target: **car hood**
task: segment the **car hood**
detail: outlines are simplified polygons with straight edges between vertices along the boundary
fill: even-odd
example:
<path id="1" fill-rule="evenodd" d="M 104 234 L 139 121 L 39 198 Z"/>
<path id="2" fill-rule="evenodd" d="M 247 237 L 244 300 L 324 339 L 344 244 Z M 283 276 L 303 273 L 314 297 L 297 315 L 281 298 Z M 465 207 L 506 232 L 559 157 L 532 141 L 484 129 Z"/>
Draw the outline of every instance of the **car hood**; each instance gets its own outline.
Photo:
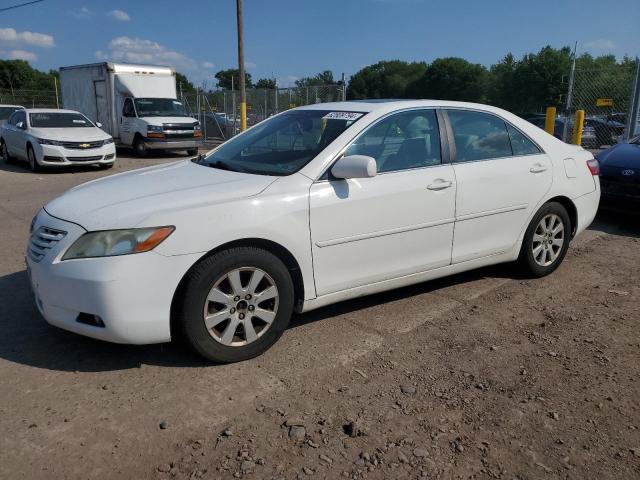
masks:
<path id="1" fill-rule="evenodd" d="M 640 145 L 624 143 L 625 144 L 619 144 L 601 152 L 597 157 L 601 167 L 628 168 L 640 168 Z"/>
<path id="2" fill-rule="evenodd" d="M 172 117 L 150 116 L 145 117 L 140 117 L 140 119 L 151 125 L 157 125 L 161 126 L 166 123 L 171 124 L 186 124 L 191 125 L 198 122 L 197 120 L 191 117 Z"/>
<path id="3" fill-rule="evenodd" d="M 158 213 L 179 212 L 187 209 L 214 205 L 259 194 L 278 177 L 255 175 L 228 171 L 202 166 L 187 160 L 165 165 L 155 166 L 114 175 L 96 180 L 77 186 L 44 206 L 45 210 L 52 216 L 78 224 L 89 231 L 98 230 L 136 227 L 141 225 L 147 217 Z"/>
<path id="4" fill-rule="evenodd" d="M 29 133 L 36 137 L 51 140 L 77 142 L 104 140 L 110 138 L 110 135 L 96 127 L 79 127 L 75 128 L 30 128 Z"/>

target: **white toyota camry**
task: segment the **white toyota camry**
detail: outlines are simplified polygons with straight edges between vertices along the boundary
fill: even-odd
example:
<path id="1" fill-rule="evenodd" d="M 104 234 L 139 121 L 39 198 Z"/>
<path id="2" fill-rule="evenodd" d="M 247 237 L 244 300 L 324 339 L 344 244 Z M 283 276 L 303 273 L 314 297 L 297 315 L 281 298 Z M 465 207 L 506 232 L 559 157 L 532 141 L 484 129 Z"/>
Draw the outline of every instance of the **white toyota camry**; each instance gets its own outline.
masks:
<path id="1" fill-rule="evenodd" d="M 217 362 L 234 362 L 258 355 L 274 343 L 285 330 L 294 311 L 303 312 L 346 299 L 374 293 L 496 263 L 517 261 L 531 276 L 546 276 L 562 262 L 571 240 L 594 220 L 600 197 L 597 161 L 581 147 L 568 145 L 509 112 L 484 105 L 429 100 L 332 103 L 296 108 L 268 119 L 200 158 L 119 174 L 80 185 L 44 206 L 33 220 L 26 261 L 38 308 L 49 323 L 81 334 L 113 342 L 141 344 L 168 341 L 179 332 L 200 355 Z"/>

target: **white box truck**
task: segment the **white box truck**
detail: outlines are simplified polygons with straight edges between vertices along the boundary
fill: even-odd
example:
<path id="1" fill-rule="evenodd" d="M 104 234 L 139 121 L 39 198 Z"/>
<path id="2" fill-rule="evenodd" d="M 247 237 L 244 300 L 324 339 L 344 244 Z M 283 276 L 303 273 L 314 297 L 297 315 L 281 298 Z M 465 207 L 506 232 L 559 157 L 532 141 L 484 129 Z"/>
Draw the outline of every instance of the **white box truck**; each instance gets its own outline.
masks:
<path id="1" fill-rule="evenodd" d="M 202 134 L 200 123 L 188 115 L 182 103 L 178 101 L 176 91 L 175 70 L 170 67 L 103 62 L 99 63 L 60 68 L 60 79 L 64 108 L 80 111 L 95 122 L 99 122 L 104 130 L 113 136 L 116 143 L 121 146 L 133 147 L 138 155 L 143 156 L 151 149 L 186 150 L 191 155 L 196 155 L 202 142 Z"/>

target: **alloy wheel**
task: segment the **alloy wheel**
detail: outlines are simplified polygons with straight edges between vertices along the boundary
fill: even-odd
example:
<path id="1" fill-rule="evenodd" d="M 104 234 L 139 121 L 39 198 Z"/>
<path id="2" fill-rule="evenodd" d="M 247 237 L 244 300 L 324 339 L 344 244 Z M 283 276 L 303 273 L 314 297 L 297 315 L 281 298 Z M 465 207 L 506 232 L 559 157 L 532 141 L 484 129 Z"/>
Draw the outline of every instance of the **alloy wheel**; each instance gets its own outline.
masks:
<path id="1" fill-rule="evenodd" d="M 277 287 L 273 279 L 263 270 L 253 267 L 242 267 L 226 273 L 216 281 L 206 297 L 204 308 L 204 320 L 205 326 L 210 335 L 218 342 L 224 345 L 234 347 L 247 345 L 255 341 L 267 332 L 271 326 L 277 314 L 279 296 Z"/>
<path id="2" fill-rule="evenodd" d="M 555 214 L 548 214 L 543 217 L 538 224 L 533 235 L 532 247 L 533 258 L 538 265 L 545 267 L 549 266 L 554 263 L 561 253 L 565 240 L 565 233 L 564 224 L 561 218 Z"/>

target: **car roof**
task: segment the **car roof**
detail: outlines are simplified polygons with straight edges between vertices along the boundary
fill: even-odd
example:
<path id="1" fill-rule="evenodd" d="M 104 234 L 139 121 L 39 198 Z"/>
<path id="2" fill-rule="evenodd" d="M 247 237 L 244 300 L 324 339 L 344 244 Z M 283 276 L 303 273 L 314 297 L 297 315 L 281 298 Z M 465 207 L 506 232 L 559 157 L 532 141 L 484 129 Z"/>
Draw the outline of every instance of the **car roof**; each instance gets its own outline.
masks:
<path id="1" fill-rule="evenodd" d="M 62 109 L 48 108 L 29 108 L 25 109 L 27 113 L 80 113 L 80 112 L 73 110 Z"/>
<path id="2" fill-rule="evenodd" d="M 398 109 L 418 107 L 440 107 L 461 108 L 476 109 L 495 112 L 502 111 L 501 109 L 487 105 L 474 103 L 442 100 L 434 100 L 426 99 L 422 100 L 408 99 L 370 99 L 366 100 L 354 100 L 350 101 L 322 103 L 298 107 L 297 110 L 330 110 L 341 111 L 372 112 L 380 110 L 391 111 Z"/>

